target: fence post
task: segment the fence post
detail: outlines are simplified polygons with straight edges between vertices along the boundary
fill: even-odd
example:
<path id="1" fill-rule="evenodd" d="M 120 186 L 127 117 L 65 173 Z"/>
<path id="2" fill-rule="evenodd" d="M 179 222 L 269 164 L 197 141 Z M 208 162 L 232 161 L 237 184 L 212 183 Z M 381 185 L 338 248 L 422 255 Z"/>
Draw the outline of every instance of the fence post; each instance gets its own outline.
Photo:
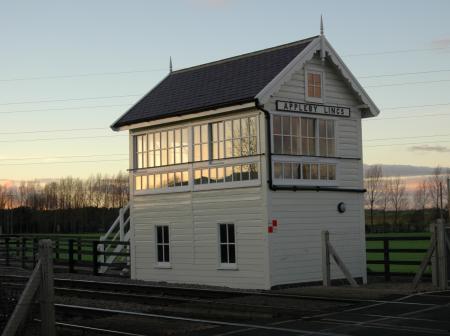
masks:
<path id="1" fill-rule="evenodd" d="M 22 237 L 21 242 L 22 243 L 21 250 L 21 262 L 22 268 L 25 268 L 26 260 L 26 247 L 27 239 L 24 237 Z"/>
<path id="2" fill-rule="evenodd" d="M 120 241 L 124 241 L 124 212 L 122 208 L 120 209 L 119 210 L 119 235 Z"/>
<path id="3" fill-rule="evenodd" d="M 41 335 L 51 336 L 55 336 L 55 320 L 54 297 L 53 274 L 53 266 L 52 241 L 47 239 L 39 241 L 39 254 L 41 265 L 41 276 L 40 295 L 41 325 Z"/>
<path id="4" fill-rule="evenodd" d="M 432 277 L 432 282 L 434 286 L 438 287 L 439 283 L 439 271 L 438 256 L 438 252 L 437 247 L 432 255 L 431 261 Z M 437 235 L 436 224 L 431 222 L 430 227 L 430 231 L 431 235 L 430 239 L 431 241 L 434 237 L 436 245 L 437 243 Z"/>
<path id="5" fill-rule="evenodd" d="M 437 252 L 438 258 L 439 288 L 442 290 L 446 290 L 448 285 L 447 283 L 448 279 L 447 268 L 446 252 L 446 248 L 445 235 L 446 235 L 444 222 L 441 218 L 437 220 L 437 225 L 436 229 L 437 233 Z"/>
<path id="6" fill-rule="evenodd" d="M 33 267 L 35 267 L 36 263 L 37 241 L 37 239 L 35 238 L 33 238 L 32 243 L 32 255 L 33 263 Z"/>
<path id="7" fill-rule="evenodd" d="M 60 254 L 59 253 L 59 241 L 57 237 L 55 240 L 55 260 L 58 261 L 59 259 Z"/>
<path id="8" fill-rule="evenodd" d="M 82 245 L 81 238 L 78 237 L 77 240 L 77 257 L 78 261 L 81 261 L 82 259 Z"/>
<path id="9" fill-rule="evenodd" d="M 390 281 L 390 262 L 389 243 L 389 239 L 388 237 L 384 237 L 383 241 L 384 259 L 383 257 L 384 263 L 384 275 L 385 281 Z"/>
<path id="10" fill-rule="evenodd" d="M 322 271 L 323 285 L 324 287 L 328 287 L 331 285 L 330 266 L 329 242 L 329 232 L 327 231 L 322 231 Z"/>
<path id="11" fill-rule="evenodd" d="M 69 269 L 69 273 L 74 273 L 74 241 L 73 239 L 69 239 L 68 244 L 68 257 Z"/>
<path id="12" fill-rule="evenodd" d="M 9 245 L 9 237 L 5 237 L 5 247 L 6 257 L 5 262 L 6 260 L 6 266 L 10 266 Z"/>
<path id="13" fill-rule="evenodd" d="M 92 249 L 92 253 L 93 271 L 93 275 L 98 275 L 98 246 L 99 242 L 97 241 L 93 241 Z"/>

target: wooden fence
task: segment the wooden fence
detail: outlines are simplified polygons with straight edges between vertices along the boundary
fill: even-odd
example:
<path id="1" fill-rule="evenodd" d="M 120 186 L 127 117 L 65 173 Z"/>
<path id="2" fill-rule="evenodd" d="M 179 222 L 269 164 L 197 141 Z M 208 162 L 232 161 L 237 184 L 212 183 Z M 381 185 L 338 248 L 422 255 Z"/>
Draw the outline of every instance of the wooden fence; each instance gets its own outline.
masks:
<path id="1" fill-rule="evenodd" d="M 126 268 L 129 260 L 129 248 L 124 249 L 123 252 L 113 252 L 114 248 L 119 245 L 124 245 L 129 247 L 129 242 L 125 241 L 102 241 L 94 239 L 85 239 L 77 237 L 71 238 L 51 237 L 53 244 L 53 263 L 56 271 L 60 270 L 72 273 L 79 272 L 90 272 L 95 275 L 99 275 L 99 270 L 101 266 L 109 266 L 113 273 L 121 273 L 122 269 Z M 39 236 L 4 235 L 0 235 L 0 263 L 7 266 L 19 266 L 23 268 L 31 268 L 35 266 L 37 262 Z M 116 256 L 116 260 L 111 264 L 104 263 L 108 257 L 113 255 Z"/>
<path id="2" fill-rule="evenodd" d="M 414 236 L 408 237 L 404 236 L 388 237 L 367 237 L 366 240 L 369 246 L 373 242 L 380 246 L 376 248 L 367 248 L 366 251 L 368 256 L 373 255 L 378 255 L 383 257 L 374 259 L 367 257 L 368 275 L 382 275 L 386 281 L 390 280 L 391 276 L 406 275 L 413 276 L 419 268 L 421 261 L 427 252 L 428 246 L 424 247 L 430 242 L 430 236 L 423 236 Z M 408 266 L 409 270 L 393 271 L 391 266 Z M 370 265 L 383 265 L 383 271 L 375 271 L 371 269 Z M 418 244 L 425 246 L 421 248 L 407 246 L 409 245 L 416 245 Z M 425 276 L 431 276 L 431 273 L 426 273 Z M 406 245 L 407 247 L 399 247 L 402 245 Z"/>

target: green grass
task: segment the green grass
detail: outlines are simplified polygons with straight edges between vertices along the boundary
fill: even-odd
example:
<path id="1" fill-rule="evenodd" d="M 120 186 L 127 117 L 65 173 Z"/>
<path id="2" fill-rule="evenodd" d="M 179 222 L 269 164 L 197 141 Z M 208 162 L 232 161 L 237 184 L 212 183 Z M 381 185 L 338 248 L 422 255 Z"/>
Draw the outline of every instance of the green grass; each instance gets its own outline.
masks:
<path id="1" fill-rule="evenodd" d="M 428 249 L 429 245 L 429 240 L 418 241 L 389 241 L 389 248 L 402 249 L 411 249 L 413 248 Z M 421 261 L 425 256 L 426 252 L 403 253 L 403 252 L 392 252 L 389 254 L 390 260 L 399 261 Z M 424 232 L 422 233 L 397 233 L 375 234 L 369 234 L 368 237 L 414 237 L 423 236 L 430 237 L 430 232 Z M 393 272 L 414 273 L 418 271 L 419 265 L 391 265 L 389 269 Z M 367 241 L 366 246 L 369 249 L 374 249 L 383 248 L 383 241 Z M 367 255 L 367 260 L 383 260 L 383 253 L 369 252 Z M 384 265 L 376 265 L 368 264 L 368 269 L 375 272 L 384 272 Z M 430 272 L 429 267 L 427 272 Z"/>

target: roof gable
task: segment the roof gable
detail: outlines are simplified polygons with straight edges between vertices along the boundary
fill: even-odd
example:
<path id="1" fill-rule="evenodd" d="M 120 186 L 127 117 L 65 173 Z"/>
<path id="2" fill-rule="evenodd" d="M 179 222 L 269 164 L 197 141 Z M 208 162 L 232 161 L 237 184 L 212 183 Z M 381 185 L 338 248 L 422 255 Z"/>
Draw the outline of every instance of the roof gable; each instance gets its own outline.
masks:
<path id="1" fill-rule="evenodd" d="M 113 124 L 112 128 L 117 130 L 121 127 L 137 123 L 196 112 L 253 101 L 258 93 L 264 88 L 317 37 L 313 37 L 304 40 L 223 60 L 172 72 Z"/>
<path id="2" fill-rule="evenodd" d="M 295 71 L 304 66 L 307 61 L 311 60 L 318 51 L 321 51 L 325 57 L 331 61 L 335 66 L 337 70 L 352 90 L 364 104 L 358 107 L 362 110 L 362 117 L 372 117 L 377 116 L 380 112 L 378 108 L 363 88 L 356 78 L 351 72 L 337 53 L 325 37 L 324 35 L 317 37 L 305 48 L 281 71 L 257 94 L 256 98 L 260 104 L 264 105 L 275 91 L 279 90 L 281 85 L 287 81 Z"/>

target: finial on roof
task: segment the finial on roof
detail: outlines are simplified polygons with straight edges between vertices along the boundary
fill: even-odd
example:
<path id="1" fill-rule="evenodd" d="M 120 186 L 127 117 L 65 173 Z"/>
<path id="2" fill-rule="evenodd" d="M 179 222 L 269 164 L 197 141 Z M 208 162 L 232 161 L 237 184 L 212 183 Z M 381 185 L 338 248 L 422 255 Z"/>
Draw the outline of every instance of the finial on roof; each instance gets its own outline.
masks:
<path id="1" fill-rule="evenodd" d="M 173 70 L 172 59 L 170 55 L 169 69 L 169 70 L 171 74 Z"/>
<path id="2" fill-rule="evenodd" d="M 321 13 L 320 24 L 320 35 L 323 36 L 324 34 L 323 18 L 322 14 Z"/>

